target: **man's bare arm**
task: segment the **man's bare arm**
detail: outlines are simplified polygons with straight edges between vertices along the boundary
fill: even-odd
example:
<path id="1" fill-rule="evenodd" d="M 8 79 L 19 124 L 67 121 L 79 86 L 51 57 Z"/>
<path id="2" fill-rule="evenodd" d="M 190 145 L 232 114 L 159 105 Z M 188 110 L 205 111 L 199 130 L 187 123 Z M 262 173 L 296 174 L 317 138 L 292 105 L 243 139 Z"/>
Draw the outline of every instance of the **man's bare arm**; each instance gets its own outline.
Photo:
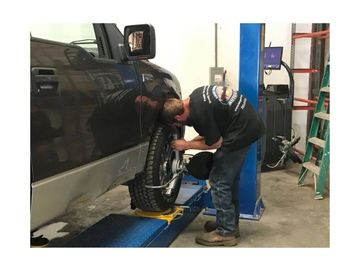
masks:
<path id="1" fill-rule="evenodd" d="M 215 143 L 211 145 L 210 146 L 206 144 L 204 138 L 196 140 L 187 141 L 182 139 L 178 140 L 174 140 L 171 144 L 174 149 L 181 151 L 192 149 L 197 150 L 207 150 L 216 149 L 222 146 L 223 139 L 221 136 L 220 139 Z"/>
<path id="2" fill-rule="evenodd" d="M 195 141 L 204 140 L 204 137 L 199 135 L 195 137 L 190 141 Z"/>

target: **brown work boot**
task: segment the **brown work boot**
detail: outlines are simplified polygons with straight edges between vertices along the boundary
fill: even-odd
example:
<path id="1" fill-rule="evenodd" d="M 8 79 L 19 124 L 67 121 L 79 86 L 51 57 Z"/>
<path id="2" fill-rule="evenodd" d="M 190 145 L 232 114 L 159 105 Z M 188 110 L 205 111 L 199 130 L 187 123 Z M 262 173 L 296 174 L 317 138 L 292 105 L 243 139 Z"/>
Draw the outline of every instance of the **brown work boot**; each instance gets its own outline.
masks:
<path id="1" fill-rule="evenodd" d="M 218 226 L 216 222 L 214 221 L 206 221 L 205 225 L 204 223 L 204 228 L 205 232 L 210 232 L 216 230 Z M 239 227 L 237 226 L 234 232 L 235 237 L 238 238 L 240 237 L 240 234 Z"/>
<path id="2" fill-rule="evenodd" d="M 203 233 L 195 238 L 196 243 L 207 246 L 233 246 L 237 245 L 237 241 L 235 235 L 233 234 L 225 235 L 223 236 L 218 233 L 219 232 L 215 230 L 211 232 Z"/>

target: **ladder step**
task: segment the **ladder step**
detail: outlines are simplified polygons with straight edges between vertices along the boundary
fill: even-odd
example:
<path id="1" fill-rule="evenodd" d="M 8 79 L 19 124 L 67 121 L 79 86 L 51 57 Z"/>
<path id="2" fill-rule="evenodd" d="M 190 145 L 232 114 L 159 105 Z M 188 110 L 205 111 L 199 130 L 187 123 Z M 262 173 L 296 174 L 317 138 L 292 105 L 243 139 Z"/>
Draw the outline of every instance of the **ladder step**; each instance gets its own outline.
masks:
<path id="1" fill-rule="evenodd" d="M 315 137 L 312 137 L 308 139 L 308 141 L 322 148 L 325 148 L 325 141 L 319 138 Z"/>
<path id="2" fill-rule="evenodd" d="M 301 165 L 307 169 L 318 175 L 319 175 L 320 171 L 320 167 L 310 162 L 305 162 Z"/>
<path id="3" fill-rule="evenodd" d="M 320 91 L 330 93 L 330 87 L 324 87 L 320 89 Z"/>
<path id="4" fill-rule="evenodd" d="M 314 116 L 318 118 L 322 118 L 321 119 L 329 121 L 330 119 L 330 114 L 328 114 L 324 112 L 317 112 L 319 113 L 315 113 Z"/>

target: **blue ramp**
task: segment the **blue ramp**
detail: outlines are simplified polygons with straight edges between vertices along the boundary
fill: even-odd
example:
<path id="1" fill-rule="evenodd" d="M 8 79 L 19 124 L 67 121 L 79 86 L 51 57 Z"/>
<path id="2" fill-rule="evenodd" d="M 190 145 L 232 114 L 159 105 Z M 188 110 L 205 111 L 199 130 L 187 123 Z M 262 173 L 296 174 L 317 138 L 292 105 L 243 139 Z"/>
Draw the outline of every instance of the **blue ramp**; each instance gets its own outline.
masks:
<path id="1" fill-rule="evenodd" d="M 155 237 L 168 226 L 167 221 L 163 220 L 140 217 L 115 214 L 111 214 L 98 222 L 75 238 L 69 242 L 66 246 L 71 247 L 143 247 L 148 246 Z"/>
<path id="2" fill-rule="evenodd" d="M 181 231 L 198 215 L 202 208 L 201 204 L 203 192 L 203 186 L 184 182 L 182 185 L 176 204 L 186 206 L 183 215 L 176 218 L 168 225 L 167 221 L 159 219 L 119 214 L 111 214 L 89 228 L 67 243 L 67 247 L 168 247 Z"/>

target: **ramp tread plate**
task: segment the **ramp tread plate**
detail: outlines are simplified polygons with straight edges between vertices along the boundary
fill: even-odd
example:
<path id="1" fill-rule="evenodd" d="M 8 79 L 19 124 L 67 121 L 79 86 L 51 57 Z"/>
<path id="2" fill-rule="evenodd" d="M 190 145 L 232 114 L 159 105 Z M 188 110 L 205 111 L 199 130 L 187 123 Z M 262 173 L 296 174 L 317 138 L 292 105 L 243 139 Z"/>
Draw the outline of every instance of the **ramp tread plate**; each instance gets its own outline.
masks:
<path id="1" fill-rule="evenodd" d="M 148 245 L 154 238 L 158 234 L 167 227 L 167 222 L 163 220 L 125 215 L 111 214 L 89 228 L 69 242 L 67 246 L 74 247 L 143 247 Z"/>

